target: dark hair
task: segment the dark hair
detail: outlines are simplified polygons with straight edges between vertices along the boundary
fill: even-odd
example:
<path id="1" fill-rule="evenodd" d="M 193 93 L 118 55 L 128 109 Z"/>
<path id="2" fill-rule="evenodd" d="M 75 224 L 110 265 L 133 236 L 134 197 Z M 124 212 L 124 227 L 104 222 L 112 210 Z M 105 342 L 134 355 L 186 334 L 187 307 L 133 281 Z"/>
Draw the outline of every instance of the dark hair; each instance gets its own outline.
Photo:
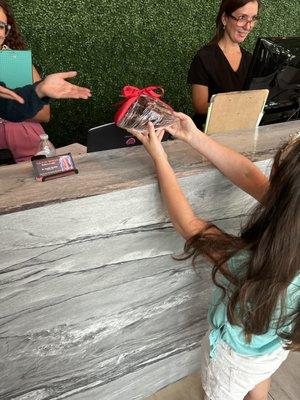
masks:
<path id="1" fill-rule="evenodd" d="M 0 1 L 0 6 L 3 10 L 7 18 L 7 22 L 11 27 L 10 31 L 3 44 L 7 45 L 10 48 L 14 50 L 24 50 L 26 46 L 23 38 L 19 30 L 15 20 L 12 12 L 9 6 L 5 1 L 1 0 Z"/>
<path id="2" fill-rule="evenodd" d="M 192 257 L 194 267 L 199 255 L 207 255 L 214 263 L 212 277 L 213 281 L 228 297 L 227 317 L 231 324 L 243 327 L 246 339 L 250 342 L 252 334 L 260 335 L 266 333 L 271 327 L 275 329 L 278 335 L 288 341 L 287 348 L 296 350 L 300 350 L 300 308 L 289 315 L 286 306 L 286 298 L 287 288 L 300 271 L 300 137 L 280 148 L 275 157 L 270 179 L 270 186 L 263 199 L 262 203 L 256 206 L 250 218 L 238 237 L 226 234 L 222 231 L 220 235 L 212 234 L 211 228 L 199 233 L 187 241 L 185 247 L 186 258 Z M 224 266 L 227 261 L 241 249 L 249 250 L 249 258 L 242 267 L 244 272 L 237 276 Z M 218 280 L 219 273 L 233 284 L 234 289 L 225 287 Z M 286 332 L 285 327 L 291 323 L 293 327 L 291 332 Z M 217 259 L 213 254 L 219 254 Z"/>
<path id="3" fill-rule="evenodd" d="M 223 37 L 224 33 L 224 29 L 222 21 L 222 17 L 224 13 L 227 15 L 229 15 L 239 8 L 245 6 L 247 3 L 252 2 L 257 2 L 260 9 L 261 4 L 260 0 L 222 0 L 216 19 L 216 29 L 215 34 L 211 42 L 219 42 L 219 40 Z"/>

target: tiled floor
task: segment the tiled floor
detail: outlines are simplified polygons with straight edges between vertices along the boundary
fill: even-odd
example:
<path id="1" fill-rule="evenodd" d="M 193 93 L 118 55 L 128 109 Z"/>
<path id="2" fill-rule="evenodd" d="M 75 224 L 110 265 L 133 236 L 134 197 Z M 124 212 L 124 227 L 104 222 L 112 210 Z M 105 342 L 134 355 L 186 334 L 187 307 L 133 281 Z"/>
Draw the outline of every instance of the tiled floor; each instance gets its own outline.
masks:
<path id="1" fill-rule="evenodd" d="M 273 377 L 269 396 L 269 400 L 300 400 L 300 353 L 291 353 L 286 361 L 279 370 L 275 373 Z M 203 392 L 200 381 L 200 373 L 195 373 L 163 389 L 144 400 L 203 400 Z"/>

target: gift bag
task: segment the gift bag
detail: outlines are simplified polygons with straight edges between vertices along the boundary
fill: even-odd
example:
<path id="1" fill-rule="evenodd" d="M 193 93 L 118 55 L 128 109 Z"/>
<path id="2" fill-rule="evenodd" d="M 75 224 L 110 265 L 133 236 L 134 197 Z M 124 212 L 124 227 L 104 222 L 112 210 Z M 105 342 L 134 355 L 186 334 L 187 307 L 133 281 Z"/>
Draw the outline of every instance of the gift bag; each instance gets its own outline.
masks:
<path id="1" fill-rule="evenodd" d="M 124 129 L 131 129 L 139 131 L 147 131 L 147 125 L 150 120 L 153 124 L 155 129 L 162 129 L 174 123 L 177 119 L 173 114 L 172 108 L 161 100 L 160 99 L 164 92 L 162 88 L 157 86 L 150 86 L 142 89 L 132 86 L 125 86 L 122 90 L 122 95 L 125 99 L 121 104 L 120 108 L 115 115 L 115 121 L 116 125 Z"/>

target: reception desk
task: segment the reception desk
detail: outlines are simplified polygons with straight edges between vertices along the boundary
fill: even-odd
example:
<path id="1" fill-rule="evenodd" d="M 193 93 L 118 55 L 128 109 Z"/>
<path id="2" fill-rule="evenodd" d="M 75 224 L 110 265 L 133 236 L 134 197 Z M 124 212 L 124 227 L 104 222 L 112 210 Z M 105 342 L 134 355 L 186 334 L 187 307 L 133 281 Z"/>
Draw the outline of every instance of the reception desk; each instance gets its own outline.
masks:
<path id="1" fill-rule="evenodd" d="M 0 312 L 0 399 L 31 400 L 65 399 L 76 400 L 125 400 L 142 399 L 159 389 L 199 369 L 199 342 L 207 327 L 206 315 L 212 287 L 209 267 L 203 264 L 196 273 L 191 266 L 190 260 L 176 261 L 171 256 L 182 251 L 184 242 L 172 228 L 161 199 L 151 160 L 142 147 L 134 147 L 83 155 L 74 157 L 80 174 L 41 183 L 34 180 L 31 164 L 27 163 L 0 168 L 0 260 L 1 307 Z M 237 232 L 244 216 L 255 202 L 252 198 L 234 186 L 201 156 L 182 142 L 175 141 L 163 143 L 183 189 L 197 213 L 231 232 Z M 268 172 L 272 158 L 278 146 L 300 127 L 299 120 L 287 123 L 262 127 L 257 130 L 214 135 L 217 140 L 241 152 L 251 159 L 263 170 Z"/>

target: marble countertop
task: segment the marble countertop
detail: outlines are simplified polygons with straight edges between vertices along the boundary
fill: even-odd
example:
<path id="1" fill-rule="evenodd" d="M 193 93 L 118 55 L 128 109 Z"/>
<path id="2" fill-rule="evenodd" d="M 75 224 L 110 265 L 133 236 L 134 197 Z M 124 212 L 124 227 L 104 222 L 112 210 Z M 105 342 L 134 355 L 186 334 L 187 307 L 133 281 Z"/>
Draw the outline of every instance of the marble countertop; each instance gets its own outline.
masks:
<path id="1" fill-rule="evenodd" d="M 0 301 L 0 400 L 99 400 L 141 400 L 160 389 L 199 369 L 200 359 L 200 341 L 207 329 L 207 311 L 212 291 L 211 267 L 200 261 L 196 271 L 192 268 L 190 259 L 176 259 L 171 256 L 181 254 L 185 242 L 173 228 L 161 198 L 151 160 L 142 147 L 135 147 L 74 156 L 80 174 L 42 183 L 34 181 L 31 163 L 0 168 L 0 214 L 0 255 Z M 183 190 L 195 213 L 230 233 L 236 234 L 255 202 L 253 198 L 235 186 L 198 154 L 182 142 L 175 141 L 164 144 Z M 250 157 L 262 171 L 267 172 L 277 147 L 292 133 L 300 129 L 300 120 L 288 123 L 262 127 L 255 132 L 247 131 L 214 136 L 218 140 Z"/>
<path id="2" fill-rule="evenodd" d="M 141 186 L 153 183 L 155 177 L 152 162 L 142 146 L 118 149 L 73 156 L 80 174 L 41 183 L 34 180 L 32 165 L 28 162 L 0 168 L 0 214 L 4 214 L 42 206 L 42 205 L 55 203 L 107 193 L 117 190 Z M 212 135 L 216 140 L 242 153 L 254 161 L 258 161 L 273 157 L 276 148 L 293 133 L 300 129 L 300 121 L 290 121 L 292 122 L 264 126 L 254 130 L 248 130 Z M 178 176 L 192 175 L 204 169 L 211 167 L 207 161 L 198 153 L 181 141 L 170 141 L 163 144 L 169 156 L 170 162 Z"/>

